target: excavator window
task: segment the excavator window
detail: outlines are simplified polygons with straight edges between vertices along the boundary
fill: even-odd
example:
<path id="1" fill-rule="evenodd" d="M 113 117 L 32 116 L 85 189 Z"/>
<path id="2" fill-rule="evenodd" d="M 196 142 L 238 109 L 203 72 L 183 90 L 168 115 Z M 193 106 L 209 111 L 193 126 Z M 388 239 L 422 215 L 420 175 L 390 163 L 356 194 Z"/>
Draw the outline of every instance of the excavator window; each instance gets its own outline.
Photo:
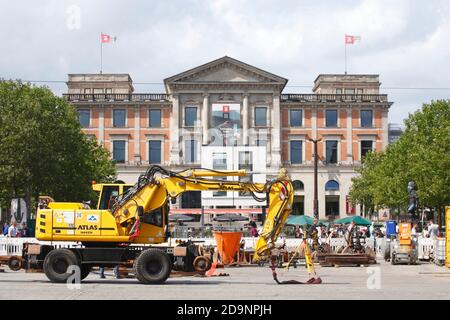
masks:
<path id="1" fill-rule="evenodd" d="M 155 210 L 144 213 L 143 217 L 141 221 L 144 223 L 145 223 L 157 226 L 162 227 L 163 223 L 163 207 L 156 209 Z"/>
<path id="2" fill-rule="evenodd" d="M 100 203 L 98 209 L 105 210 L 110 210 L 114 204 L 114 200 L 118 198 L 119 192 L 119 186 L 104 186 L 102 191 Z"/>

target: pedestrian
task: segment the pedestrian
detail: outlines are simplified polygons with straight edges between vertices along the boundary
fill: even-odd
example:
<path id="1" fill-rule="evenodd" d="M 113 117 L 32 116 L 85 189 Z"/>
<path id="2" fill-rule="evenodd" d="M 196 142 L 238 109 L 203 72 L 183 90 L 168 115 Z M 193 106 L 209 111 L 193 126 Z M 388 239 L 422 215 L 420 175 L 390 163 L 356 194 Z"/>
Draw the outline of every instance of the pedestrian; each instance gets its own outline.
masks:
<path id="1" fill-rule="evenodd" d="M 10 226 L 9 226 L 8 222 L 5 222 L 5 223 L 3 227 L 3 235 L 7 236 L 8 235 L 8 231 Z"/>
<path id="2" fill-rule="evenodd" d="M 411 235 L 413 236 L 417 235 L 417 227 L 418 227 L 417 223 L 414 223 L 411 229 Z"/>
<path id="3" fill-rule="evenodd" d="M 9 227 L 7 235 L 9 235 L 7 236 L 13 238 L 17 237 L 18 234 L 17 223 L 15 220 L 12 225 Z"/>
<path id="4" fill-rule="evenodd" d="M 120 279 L 120 274 L 119 265 L 116 265 L 114 268 L 114 275 L 116 279 Z"/>
<path id="5" fill-rule="evenodd" d="M 21 237 L 27 237 L 31 236 L 29 234 L 29 230 L 26 223 L 24 221 L 22 224 L 22 228 L 20 233 L 21 235 Z"/>
<path id="6" fill-rule="evenodd" d="M 113 270 L 114 271 L 114 275 L 116 279 L 120 279 L 120 274 L 119 265 L 116 265 Z M 99 267 L 100 278 L 104 279 L 105 277 L 106 279 L 104 271 L 106 269 L 103 267 Z"/>
<path id="7" fill-rule="evenodd" d="M 438 233 L 438 225 L 433 223 L 433 220 L 430 220 L 428 226 L 428 230 L 429 238 L 434 239 L 437 237 Z"/>
<path id="8" fill-rule="evenodd" d="M 375 224 L 376 223 L 372 222 L 369 228 L 370 237 L 373 238 L 375 238 Z"/>
<path id="9" fill-rule="evenodd" d="M 99 267 L 100 278 L 104 279 L 105 277 L 104 271 L 104 267 Z"/>
<path id="10" fill-rule="evenodd" d="M 251 222 L 249 223 L 250 229 L 250 233 L 251 237 L 257 237 L 258 235 L 257 228 L 256 219 L 257 218 L 253 217 Z"/>
<path id="11" fill-rule="evenodd" d="M 318 219 L 314 217 L 313 224 L 308 230 L 308 236 L 311 237 L 315 234 L 318 236 L 316 237 L 320 237 L 319 232 L 320 228 L 318 226 Z"/>

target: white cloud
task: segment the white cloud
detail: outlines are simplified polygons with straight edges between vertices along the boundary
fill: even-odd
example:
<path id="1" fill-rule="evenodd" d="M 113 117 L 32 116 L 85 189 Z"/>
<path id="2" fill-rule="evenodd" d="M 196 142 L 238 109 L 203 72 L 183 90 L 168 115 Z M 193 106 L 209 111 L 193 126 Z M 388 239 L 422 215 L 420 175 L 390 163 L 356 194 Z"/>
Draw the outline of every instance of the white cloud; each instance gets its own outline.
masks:
<path id="1" fill-rule="evenodd" d="M 104 47 L 104 72 L 129 72 L 136 82 L 161 82 L 164 78 L 225 55 L 231 56 L 289 79 L 289 85 L 311 85 L 318 73 L 341 73 L 344 68 L 344 34 L 360 35 L 363 41 L 347 48 L 349 73 L 379 73 L 384 87 L 420 86 L 425 87 L 450 86 L 449 64 L 450 52 L 450 3 L 444 0 L 430 1 L 355 0 L 331 2 L 327 1 L 267 0 L 188 0 L 158 1 L 106 1 L 70 0 L 55 2 L 50 0 L 37 2 L 19 0 L 1 3 L 0 18 L 0 77 L 11 78 L 65 80 L 68 72 L 99 72 L 99 35 L 101 31 L 118 36 L 118 42 Z M 449 97 L 449 91 L 386 90 L 394 104 L 390 113 L 390 121 L 399 122 L 422 103 L 437 97 Z M 80 29 L 70 30 L 67 26 L 67 8 L 72 5 L 79 6 L 81 11 Z M 163 91 L 163 85 L 135 85 L 138 91 Z M 65 84 L 50 85 L 58 94 L 66 91 Z M 286 87 L 286 91 L 311 92 L 307 88 Z"/>

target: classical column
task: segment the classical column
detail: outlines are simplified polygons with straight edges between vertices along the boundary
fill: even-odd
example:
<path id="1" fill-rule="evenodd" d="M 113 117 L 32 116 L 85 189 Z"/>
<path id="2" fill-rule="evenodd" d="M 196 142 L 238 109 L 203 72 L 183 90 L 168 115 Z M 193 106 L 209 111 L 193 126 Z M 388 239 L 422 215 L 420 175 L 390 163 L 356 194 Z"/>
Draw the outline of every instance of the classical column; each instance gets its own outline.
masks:
<path id="1" fill-rule="evenodd" d="M 180 162 L 180 157 L 179 152 L 180 154 L 179 141 L 179 96 L 176 94 L 172 94 L 172 111 L 170 119 L 170 165 L 178 165 Z"/>
<path id="2" fill-rule="evenodd" d="M 281 154 L 280 141 L 281 137 L 280 116 L 280 94 L 276 92 L 273 96 L 273 102 L 271 122 L 272 132 L 271 136 L 272 138 L 271 162 L 272 166 L 277 166 L 281 167 Z"/>
<path id="3" fill-rule="evenodd" d="M 209 123 L 209 95 L 208 93 L 204 93 L 203 98 L 203 103 L 201 115 L 202 131 L 202 144 L 204 145 L 208 145 L 209 139 L 208 135 Z"/>
<path id="4" fill-rule="evenodd" d="M 249 107 L 248 102 L 249 96 L 246 92 L 243 96 L 243 120 L 242 133 L 243 131 L 242 138 L 242 144 L 245 145 L 249 145 L 249 138 L 248 134 L 249 126 Z"/>
<path id="5" fill-rule="evenodd" d="M 312 139 L 317 139 L 317 106 L 315 105 L 313 105 L 311 111 L 311 125 L 312 129 L 311 136 Z"/>
<path id="6" fill-rule="evenodd" d="M 347 149 L 346 151 L 347 155 L 347 159 L 348 164 L 352 164 L 353 160 L 353 142 L 352 123 L 352 109 L 349 105 L 346 110 L 347 112 L 347 129 L 346 133 L 347 139 L 346 138 L 347 145 Z"/>
<path id="7" fill-rule="evenodd" d="M 104 121 L 104 105 L 99 105 L 99 129 L 98 127 L 99 133 L 99 140 L 100 144 L 104 144 L 105 137 L 104 126 L 105 128 Z"/>
<path id="8" fill-rule="evenodd" d="M 388 119 L 388 108 L 384 107 L 382 110 L 382 149 L 385 150 L 388 145 L 389 142 L 388 137 L 389 130 Z M 373 146 L 374 150 L 375 150 L 376 146 Z"/>
<path id="9" fill-rule="evenodd" d="M 142 161 L 140 147 L 140 107 L 139 105 L 135 105 L 134 110 L 134 159 L 135 165 L 141 162 Z"/>

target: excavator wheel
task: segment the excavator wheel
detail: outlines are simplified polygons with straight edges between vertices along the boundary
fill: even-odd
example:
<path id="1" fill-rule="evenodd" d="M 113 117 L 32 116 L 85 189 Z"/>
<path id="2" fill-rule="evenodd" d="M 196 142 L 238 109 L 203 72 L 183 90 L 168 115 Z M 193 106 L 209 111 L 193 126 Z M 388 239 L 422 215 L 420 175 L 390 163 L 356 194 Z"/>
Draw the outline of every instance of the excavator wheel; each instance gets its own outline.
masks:
<path id="1" fill-rule="evenodd" d="M 193 266 L 196 271 L 200 272 L 204 272 L 208 271 L 211 267 L 211 261 L 207 258 L 203 256 L 198 256 L 194 259 L 193 264 Z"/>
<path id="2" fill-rule="evenodd" d="M 159 284 L 165 282 L 169 276 L 172 268 L 172 264 L 169 257 L 166 253 L 161 250 L 153 248 L 149 248 L 141 253 L 135 261 L 134 266 L 134 272 L 136 277 L 141 283 L 146 284 Z"/>
<path id="3" fill-rule="evenodd" d="M 17 271 L 21 269 L 22 267 L 22 262 L 21 258 L 16 256 L 13 256 L 9 258 L 8 263 L 8 267 L 13 271 Z"/>
<path id="4" fill-rule="evenodd" d="M 49 252 L 45 258 L 43 265 L 43 270 L 47 277 L 51 282 L 58 283 L 62 283 L 67 282 L 67 280 L 72 273 L 68 273 L 67 271 L 69 267 L 74 265 L 79 266 L 79 262 L 77 257 L 74 252 L 68 249 L 56 249 Z"/>

